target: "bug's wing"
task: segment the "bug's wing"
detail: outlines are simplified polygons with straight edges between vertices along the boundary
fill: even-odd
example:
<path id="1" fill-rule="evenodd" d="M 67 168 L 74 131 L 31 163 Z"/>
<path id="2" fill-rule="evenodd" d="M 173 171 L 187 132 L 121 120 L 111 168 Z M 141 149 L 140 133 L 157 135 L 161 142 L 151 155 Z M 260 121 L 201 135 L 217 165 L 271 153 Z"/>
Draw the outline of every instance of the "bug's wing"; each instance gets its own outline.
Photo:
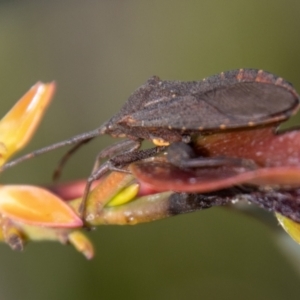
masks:
<path id="1" fill-rule="evenodd" d="M 122 120 L 127 126 L 136 127 L 171 127 L 174 129 L 199 130 L 197 129 L 212 130 L 219 129 L 222 124 L 229 128 L 244 127 L 277 122 L 287 119 L 298 108 L 299 102 L 298 96 L 283 87 L 256 82 L 241 82 L 230 86 L 216 89 L 203 94 L 196 94 L 171 98 L 164 98 L 153 101 L 137 112 Z"/>

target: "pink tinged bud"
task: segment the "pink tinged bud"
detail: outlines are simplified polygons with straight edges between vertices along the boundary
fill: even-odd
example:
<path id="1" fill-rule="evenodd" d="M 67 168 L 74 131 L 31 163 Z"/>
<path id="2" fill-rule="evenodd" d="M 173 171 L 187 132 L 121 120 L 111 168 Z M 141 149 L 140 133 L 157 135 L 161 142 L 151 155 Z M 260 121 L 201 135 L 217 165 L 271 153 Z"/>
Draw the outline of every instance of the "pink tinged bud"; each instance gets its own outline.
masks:
<path id="1" fill-rule="evenodd" d="M 0 211 L 2 215 L 9 218 L 14 221 L 18 221 L 24 223 L 32 225 L 54 227 L 65 228 L 82 227 L 82 221 L 68 205 L 55 195 L 44 189 L 38 187 L 26 185 L 6 185 L 4 186 L 0 186 Z"/>

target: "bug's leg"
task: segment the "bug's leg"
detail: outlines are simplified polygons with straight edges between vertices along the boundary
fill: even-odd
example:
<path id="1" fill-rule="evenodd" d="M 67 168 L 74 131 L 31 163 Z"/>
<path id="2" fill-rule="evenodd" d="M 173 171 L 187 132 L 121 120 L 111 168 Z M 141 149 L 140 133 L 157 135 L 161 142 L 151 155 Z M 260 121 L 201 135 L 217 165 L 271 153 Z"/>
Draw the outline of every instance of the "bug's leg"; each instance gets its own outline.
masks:
<path id="1" fill-rule="evenodd" d="M 94 166 L 93 171 L 89 177 L 88 177 L 84 192 L 82 197 L 82 201 L 79 208 L 79 213 L 83 221 L 84 220 L 85 214 L 86 203 L 91 187 L 92 183 L 97 180 L 110 171 L 125 172 L 129 172 L 124 167 L 129 164 L 135 161 L 148 158 L 154 156 L 165 149 L 165 147 L 157 147 L 149 149 L 144 150 L 136 151 L 140 146 L 140 141 L 132 141 L 128 140 L 111 146 L 110 146 L 100 152 L 97 157 Z M 123 152 L 122 154 L 118 154 L 97 168 L 94 167 L 99 165 L 99 160 L 105 157 L 112 155 L 117 152 Z"/>
<path id="2" fill-rule="evenodd" d="M 209 167 L 215 167 L 229 165 L 241 167 L 252 168 L 256 168 L 256 164 L 252 160 L 240 158 L 221 156 L 217 157 L 197 157 L 191 146 L 188 145 L 182 142 L 174 142 L 168 147 L 167 154 L 167 158 L 170 163 L 180 168 L 186 168 Z"/>
<path id="3" fill-rule="evenodd" d="M 117 153 L 124 151 L 128 151 L 128 148 L 133 148 L 134 150 L 139 148 L 141 143 L 140 141 L 129 140 L 125 140 L 114 144 L 102 150 L 98 155 L 94 166 L 93 171 L 99 167 L 99 163 L 101 159 L 108 157 L 114 156 Z M 53 174 L 53 180 L 57 180 L 60 177 L 62 169 L 66 163 L 73 153 L 74 153 L 83 145 L 89 142 L 92 139 L 88 139 L 80 142 L 73 147 L 63 156 Z M 96 163 L 98 160 L 98 164 Z"/>
<path id="4" fill-rule="evenodd" d="M 129 151 L 125 153 L 120 154 L 113 157 L 110 160 L 112 164 L 115 168 L 121 167 L 127 165 L 136 161 L 138 161 L 155 156 L 166 149 L 166 147 L 162 146 L 152 148 L 143 150 L 135 151 Z"/>
<path id="5" fill-rule="evenodd" d="M 52 177 L 54 181 L 59 179 L 61 175 L 62 171 L 62 170 L 67 162 L 74 153 L 82 146 L 92 140 L 92 138 L 86 140 L 84 140 L 75 145 L 62 157 L 53 173 Z"/>
<path id="6" fill-rule="evenodd" d="M 110 170 L 109 165 L 110 164 L 109 161 L 101 165 L 96 172 L 92 173 L 88 178 L 86 183 L 82 198 L 79 208 L 79 214 L 82 220 L 85 220 L 85 214 L 86 204 L 89 192 L 90 192 L 91 188 L 93 182 L 98 179 L 102 176 L 104 175 Z"/>
<path id="7" fill-rule="evenodd" d="M 121 153 L 125 153 L 132 152 L 139 149 L 141 145 L 141 140 L 126 140 L 119 142 L 109 146 L 105 148 L 97 155 L 93 168 L 92 173 L 96 171 L 100 166 L 101 160 L 105 158 L 110 157 L 109 158 L 117 156 Z"/>
<path id="8" fill-rule="evenodd" d="M 87 180 L 87 181 L 79 208 L 79 214 L 84 221 L 85 215 L 85 211 L 87 198 L 91 188 L 92 183 L 100 178 L 104 175 L 109 171 L 113 171 L 126 172 L 122 167 L 116 167 L 112 164 L 110 160 L 99 166 L 100 161 L 104 158 L 114 156 L 121 152 L 126 152 L 122 155 L 124 155 L 129 152 L 137 150 L 141 145 L 141 140 L 126 140 L 109 146 L 101 151 L 97 156 L 95 160 L 93 168 L 91 173 Z"/>

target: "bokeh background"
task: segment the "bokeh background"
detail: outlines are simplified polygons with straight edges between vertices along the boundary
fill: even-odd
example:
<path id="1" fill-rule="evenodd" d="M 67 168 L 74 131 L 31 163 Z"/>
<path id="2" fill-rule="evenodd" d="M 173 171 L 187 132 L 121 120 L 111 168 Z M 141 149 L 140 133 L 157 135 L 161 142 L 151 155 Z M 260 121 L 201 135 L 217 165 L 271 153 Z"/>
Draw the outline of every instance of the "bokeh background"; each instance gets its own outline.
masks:
<path id="1" fill-rule="evenodd" d="M 294 83 L 296 89 L 300 90 L 300 68 L 299 64 L 300 42 L 299 24 L 300 0 L 253 0 L 249 1 L 223 0 L 160 0 L 144 1 L 136 0 L 68 1 L 24 0 L 20 1 L 0 1 L 0 111 L 2 116 L 24 92 L 38 80 L 57 80 L 58 90 L 54 100 L 32 143 L 27 147 L 26 152 L 97 127 L 115 113 L 126 100 L 128 96 L 150 76 L 157 75 L 164 79 L 195 80 L 230 69 L 251 67 L 268 70 Z M 71 247 L 64 247 L 57 243 L 30 243 L 23 254 L 13 252 L 5 245 L 0 245 L 0 300 L 66 299 L 219 299 L 299 299 L 300 283 L 300 248 L 287 237 L 271 230 L 256 220 L 234 212 L 219 208 L 132 227 L 107 226 L 99 228 L 90 234 L 97 251 L 95 259 L 87 261 Z M 65 148 L 24 163 L 2 175 L 2 181 L 10 182 L 42 184 L 51 182 L 51 173 Z M 86 146 L 70 161 L 63 175 L 63 180 L 87 177 L 97 151 L 113 141 L 106 136 Z"/>

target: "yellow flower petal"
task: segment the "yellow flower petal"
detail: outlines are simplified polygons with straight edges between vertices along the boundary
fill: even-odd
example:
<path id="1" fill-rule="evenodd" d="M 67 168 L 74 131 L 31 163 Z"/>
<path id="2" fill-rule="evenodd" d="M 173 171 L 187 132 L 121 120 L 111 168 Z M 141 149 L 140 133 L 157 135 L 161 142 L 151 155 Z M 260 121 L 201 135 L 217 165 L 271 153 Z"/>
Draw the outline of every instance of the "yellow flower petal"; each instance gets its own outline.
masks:
<path id="1" fill-rule="evenodd" d="M 55 88 L 55 83 L 44 84 L 40 82 L 38 82 L 23 96 L 5 116 L 0 122 L 0 166 L 15 152 L 24 147 L 31 138 L 39 123 L 53 95 Z"/>
<path id="2" fill-rule="evenodd" d="M 55 195 L 44 189 L 38 187 L 26 185 L 6 185 L 4 186 L 0 186 L 0 212 L 5 216 L 13 220 L 33 225 L 43 226 L 68 228 L 71 227 L 78 227 L 82 226 L 82 221 L 68 205 Z"/>
<path id="3" fill-rule="evenodd" d="M 280 214 L 276 213 L 275 215 L 277 218 L 280 224 L 284 229 L 291 237 L 293 240 L 299 244 L 300 244 L 300 224 L 295 222 L 290 219 L 285 217 Z"/>

